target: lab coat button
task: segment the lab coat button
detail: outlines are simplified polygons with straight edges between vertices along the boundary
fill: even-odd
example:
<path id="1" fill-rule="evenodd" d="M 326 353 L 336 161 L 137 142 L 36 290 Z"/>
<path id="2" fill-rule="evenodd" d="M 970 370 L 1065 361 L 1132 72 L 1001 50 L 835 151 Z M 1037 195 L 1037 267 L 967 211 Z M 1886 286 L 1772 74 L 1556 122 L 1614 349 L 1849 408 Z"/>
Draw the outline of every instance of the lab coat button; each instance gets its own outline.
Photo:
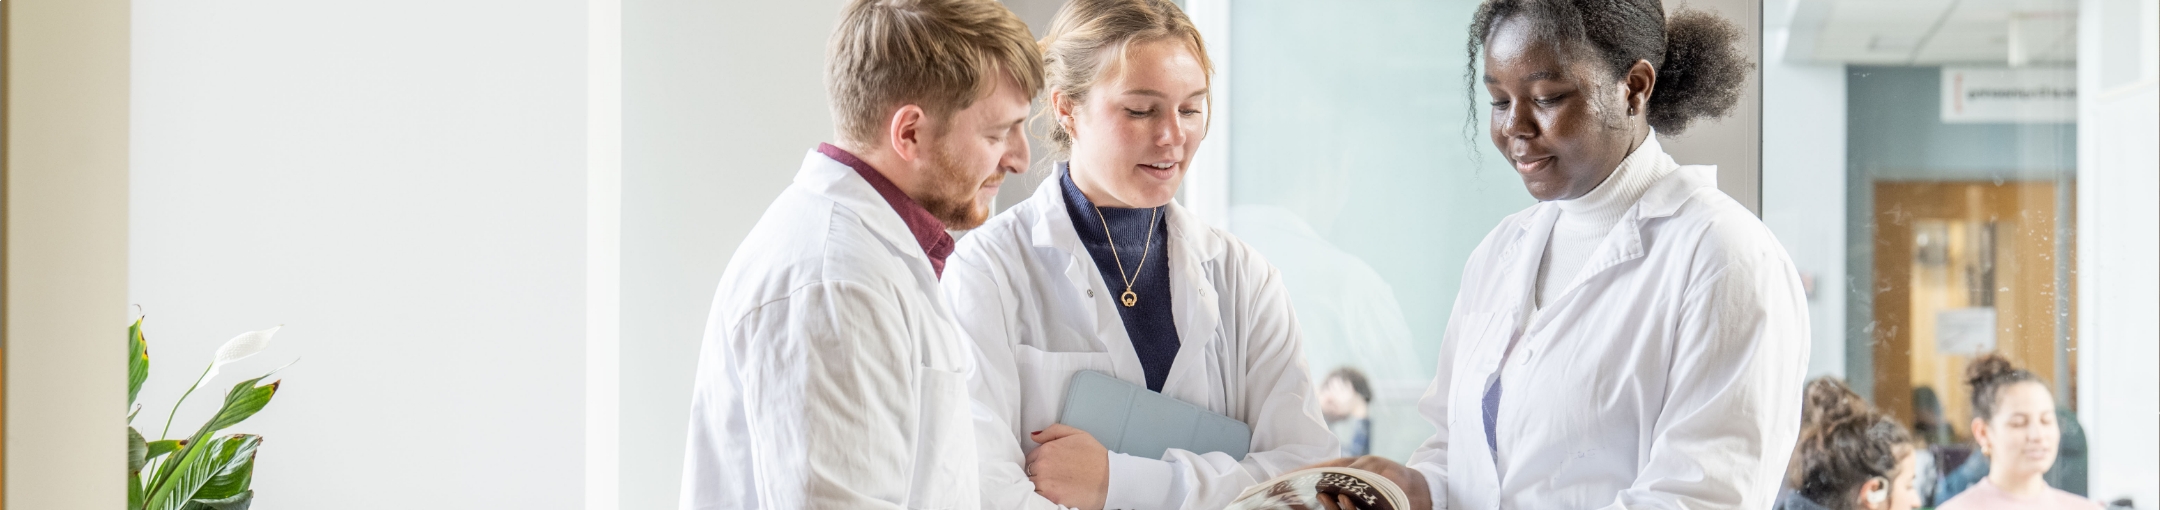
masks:
<path id="1" fill-rule="evenodd" d="M 1086 289 L 1085 293 L 1087 297 L 1092 298 L 1094 294 L 1092 290 L 1093 289 Z"/>

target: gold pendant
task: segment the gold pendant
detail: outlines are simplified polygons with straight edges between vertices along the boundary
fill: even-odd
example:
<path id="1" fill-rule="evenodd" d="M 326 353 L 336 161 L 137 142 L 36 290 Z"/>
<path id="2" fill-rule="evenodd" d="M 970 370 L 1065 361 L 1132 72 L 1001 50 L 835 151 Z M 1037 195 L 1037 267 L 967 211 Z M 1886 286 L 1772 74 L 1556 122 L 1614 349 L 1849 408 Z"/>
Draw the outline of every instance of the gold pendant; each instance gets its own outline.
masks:
<path id="1" fill-rule="evenodd" d="M 1130 290 L 1126 290 L 1120 297 L 1123 305 L 1127 307 L 1132 307 L 1136 305 L 1137 299 L 1137 295 Z"/>

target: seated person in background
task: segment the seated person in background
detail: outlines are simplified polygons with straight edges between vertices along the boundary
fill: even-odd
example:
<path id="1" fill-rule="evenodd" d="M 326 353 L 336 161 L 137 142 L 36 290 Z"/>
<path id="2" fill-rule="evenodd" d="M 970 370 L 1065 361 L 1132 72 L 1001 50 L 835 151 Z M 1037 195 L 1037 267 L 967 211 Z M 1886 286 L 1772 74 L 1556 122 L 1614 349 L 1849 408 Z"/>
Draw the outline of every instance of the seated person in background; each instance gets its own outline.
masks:
<path id="1" fill-rule="evenodd" d="M 2075 413 L 2058 408 L 2056 412 L 2057 424 L 2061 432 L 2061 439 L 2058 443 L 2056 460 L 2043 477 L 2048 486 L 2081 496 L 2089 496 L 2086 473 L 2086 444 L 2083 432 Z M 1949 467 L 1933 481 L 1933 495 L 1927 494 L 1929 486 L 1923 485 L 1923 499 L 1937 506 L 1986 478 L 1990 472 L 1988 459 L 1984 456 L 1972 455 L 1961 464 Z M 1928 480 L 1918 480 L 1925 485 Z"/>
<path id="2" fill-rule="evenodd" d="M 1373 394 L 1368 380 L 1362 372 L 1353 367 L 1345 366 L 1337 369 L 1324 378 L 1319 388 L 1319 397 L 1322 416 L 1342 443 L 1341 456 L 1354 457 L 1365 455 L 1370 451 L 1371 421 L 1368 413 Z"/>
<path id="3" fill-rule="evenodd" d="M 1988 354 L 1975 359 L 1967 367 L 1967 381 L 1971 386 L 1973 418 L 1971 430 L 1989 464 L 1989 471 L 1985 478 L 1942 504 L 1938 510 L 2053 509 L 2099 509 L 2099 505 L 2076 495 L 2049 486 L 2043 476 L 2056 460 L 2061 434 L 2052 392 L 2033 373 L 2015 367 L 1999 354 Z"/>
<path id="4" fill-rule="evenodd" d="M 1823 376 L 1807 386 L 1800 437 L 1787 472 L 1789 487 L 1781 493 L 1774 507 L 1778 510 L 1910 510 L 1920 505 L 1914 482 L 1917 461 L 1911 435 L 1896 421 L 1876 411 L 1838 379 Z"/>

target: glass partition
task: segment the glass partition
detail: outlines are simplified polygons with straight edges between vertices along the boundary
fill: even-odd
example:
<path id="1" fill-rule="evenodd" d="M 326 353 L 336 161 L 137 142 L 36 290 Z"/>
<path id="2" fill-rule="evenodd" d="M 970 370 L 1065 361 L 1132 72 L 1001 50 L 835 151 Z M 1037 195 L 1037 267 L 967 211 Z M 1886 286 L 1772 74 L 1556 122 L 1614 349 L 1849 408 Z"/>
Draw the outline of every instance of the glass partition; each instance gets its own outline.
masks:
<path id="1" fill-rule="evenodd" d="M 1464 93 L 1464 38 L 1476 2 L 1396 0 L 1347 2 L 1253 1 L 1235 3 L 1230 11 L 1230 61 L 1229 229 L 1279 267 L 1299 316 L 1309 365 L 1316 380 L 1343 366 L 1362 370 L 1373 383 L 1371 453 L 1402 459 L 1433 432 L 1414 407 L 1435 369 L 1434 363 L 1467 255 L 1501 218 L 1534 203 L 1470 114 L 1471 99 Z"/>

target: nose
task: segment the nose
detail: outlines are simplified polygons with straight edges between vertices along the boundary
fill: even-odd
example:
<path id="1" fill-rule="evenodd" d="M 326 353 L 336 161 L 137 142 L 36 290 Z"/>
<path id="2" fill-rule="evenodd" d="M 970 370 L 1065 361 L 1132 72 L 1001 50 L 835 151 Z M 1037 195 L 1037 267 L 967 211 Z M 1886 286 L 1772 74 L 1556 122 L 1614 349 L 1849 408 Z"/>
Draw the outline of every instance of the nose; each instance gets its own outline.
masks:
<path id="1" fill-rule="evenodd" d="M 1013 141 L 1009 145 L 1008 149 L 999 162 L 999 170 L 1005 173 L 1020 174 L 1027 170 L 1030 160 L 1030 149 L 1028 140 L 1023 126 L 1015 125 L 1008 134 L 1008 140 Z"/>
<path id="2" fill-rule="evenodd" d="M 1510 101 L 1504 112 L 1496 112 L 1494 121 L 1496 130 L 1512 138 L 1531 138 L 1537 136 L 1538 128 L 1534 114 L 1527 101 Z"/>
<path id="3" fill-rule="evenodd" d="M 1167 147 L 1178 147 L 1184 144 L 1188 135 L 1186 132 L 1187 122 L 1198 122 L 1194 120 L 1186 119 L 1181 114 L 1172 113 L 1169 122 L 1159 124 L 1156 142 L 1158 146 Z"/>

